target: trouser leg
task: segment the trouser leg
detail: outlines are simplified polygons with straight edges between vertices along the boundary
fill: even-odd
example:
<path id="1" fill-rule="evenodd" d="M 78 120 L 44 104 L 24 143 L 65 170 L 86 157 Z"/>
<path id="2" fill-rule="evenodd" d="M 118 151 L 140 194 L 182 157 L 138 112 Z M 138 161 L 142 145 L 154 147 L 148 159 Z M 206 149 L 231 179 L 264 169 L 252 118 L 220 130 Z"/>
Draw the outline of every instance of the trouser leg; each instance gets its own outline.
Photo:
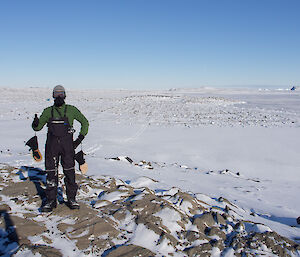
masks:
<path id="1" fill-rule="evenodd" d="M 61 155 L 63 170 L 65 177 L 64 181 L 66 186 L 66 192 L 68 200 L 75 200 L 78 187 L 75 180 L 75 153 L 73 145 L 73 138 L 71 135 L 64 138 L 62 155 Z"/>
<path id="2" fill-rule="evenodd" d="M 47 200 L 48 202 L 55 201 L 57 197 L 57 191 L 58 181 L 58 177 L 57 170 L 55 171 L 49 171 L 47 172 L 46 187 L 46 194 Z"/>
<path id="3" fill-rule="evenodd" d="M 75 200 L 77 192 L 78 187 L 75 181 L 75 170 L 73 169 L 69 169 L 71 170 L 64 170 L 65 179 L 64 180 L 66 187 L 66 192 L 68 200 Z"/>
<path id="4" fill-rule="evenodd" d="M 58 162 L 59 158 L 58 151 L 59 151 L 57 142 L 55 142 L 55 138 L 48 137 L 47 140 L 46 144 L 45 163 L 45 168 L 47 173 L 46 178 L 46 194 L 47 200 L 48 202 L 53 201 L 55 201 L 57 196 L 58 176 Z"/>

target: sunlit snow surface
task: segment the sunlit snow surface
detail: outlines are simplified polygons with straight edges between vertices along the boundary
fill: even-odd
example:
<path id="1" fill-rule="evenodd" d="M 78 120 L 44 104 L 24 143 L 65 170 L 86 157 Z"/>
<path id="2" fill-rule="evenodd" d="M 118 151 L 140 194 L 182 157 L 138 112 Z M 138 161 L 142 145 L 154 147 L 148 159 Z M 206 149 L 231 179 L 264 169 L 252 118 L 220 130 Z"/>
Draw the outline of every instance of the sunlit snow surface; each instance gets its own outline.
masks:
<path id="1" fill-rule="evenodd" d="M 89 167 L 88 175 L 108 175 L 136 185 L 140 182 L 154 190 L 168 190 L 173 187 L 195 194 L 200 193 L 216 198 L 223 197 L 247 211 L 257 215 L 248 217 L 253 221 L 265 224 L 280 234 L 294 240 L 300 237 L 300 229 L 296 225 L 295 217 L 300 216 L 299 194 L 300 190 L 300 139 L 299 135 L 300 121 L 300 91 L 278 90 L 215 89 L 203 88 L 203 89 L 152 91 L 67 90 L 67 103 L 75 105 L 88 119 L 90 123 L 89 133 L 82 144 Z M 23 142 L 35 135 L 30 126 L 35 113 L 41 114 L 42 110 L 53 103 L 51 96 L 51 89 L 32 88 L 28 89 L 11 89 L 1 88 L 0 93 L 0 141 L 0 163 L 5 163 L 13 166 L 32 165 L 43 168 L 43 163 L 35 164 Z M 46 126 L 42 131 L 37 133 L 41 152 L 43 152 L 46 133 Z M 109 158 L 129 156 L 134 163 L 127 162 L 124 158 L 117 162 Z M 264 226 L 257 226 L 252 230 L 263 231 Z M 152 178 L 155 182 L 141 179 L 142 176 Z M 114 195 L 105 195 L 105 199 L 113 200 Z M 76 137 L 81 126 L 76 122 Z M 138 230 L 143 233 L 144 227 L 140 226 Z M 157 213 L 163 217 L 165 213 Z M 139 241 L 138 234 L 135 240 Z"/>

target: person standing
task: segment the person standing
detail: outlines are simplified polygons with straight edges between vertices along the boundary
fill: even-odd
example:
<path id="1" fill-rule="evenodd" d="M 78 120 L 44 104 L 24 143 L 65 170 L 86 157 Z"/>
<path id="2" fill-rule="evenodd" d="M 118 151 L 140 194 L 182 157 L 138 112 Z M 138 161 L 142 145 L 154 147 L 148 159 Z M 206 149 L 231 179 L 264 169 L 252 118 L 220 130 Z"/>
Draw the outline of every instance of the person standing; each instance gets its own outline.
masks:
<path id="1" fill-rule="evenodd" d="M 48 129 L 45 150 L 45 157 L 46 183 L 46 196 L 47 200 L 45 205 L 41 209 L 42 212 L 51 212 L 57 205 L 58 168 L 59 163 L 60 161 L 63 168 L 65 187 L 66 185 L 67 204 L 70 209 L 79 209 L 80 207 L 76 200 L 76 196 L 78 187 L 75 180 L 75 150 L 85 137 L 88 132 L 89 123 L 85 116 L 74 106 L 65 104 L 66 93 L 64 87 L 60 85 L 56 85 L 53 90 L 54 105 L 44 109 L 39 119 L 36 114 L 32 124 L 33 131 L 40 131 L 47 123 Z M 74 142 L 73 139 L 74 130 L 73 125 L 74 119 L 78 121 L 81 125 L 81 129 L 78 137 Z"/>

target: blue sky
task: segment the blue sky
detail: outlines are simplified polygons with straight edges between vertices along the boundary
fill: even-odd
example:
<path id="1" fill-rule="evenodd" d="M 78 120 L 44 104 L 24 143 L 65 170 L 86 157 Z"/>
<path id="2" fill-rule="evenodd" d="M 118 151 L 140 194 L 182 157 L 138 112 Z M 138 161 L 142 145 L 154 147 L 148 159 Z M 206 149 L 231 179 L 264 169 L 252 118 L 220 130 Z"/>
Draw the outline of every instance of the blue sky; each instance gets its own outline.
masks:
<path id="1" fill-rule="evenodd" d="M 211 86 L 281 86 L 300 85 L 300 0 L 294 0 L 130 0 L 109 0 L 105 1 L 95 0 L 79 1 L 1 0 L 0 8 L 0 87 L 23 87 L 34 86 L 51 87 L 56 84 L 62 84 L 68 87 L 146 89 Z"/>

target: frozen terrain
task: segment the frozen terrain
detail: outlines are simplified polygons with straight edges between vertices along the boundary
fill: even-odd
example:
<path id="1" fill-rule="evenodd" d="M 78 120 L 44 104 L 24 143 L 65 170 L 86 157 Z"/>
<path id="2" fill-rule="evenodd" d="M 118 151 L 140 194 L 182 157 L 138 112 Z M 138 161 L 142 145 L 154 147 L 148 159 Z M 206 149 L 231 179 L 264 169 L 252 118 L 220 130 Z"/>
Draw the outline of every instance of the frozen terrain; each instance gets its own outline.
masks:
<path id="1" fill-rule="evenodd" d="M 109 256 L 113 244 L 120 246 L 128 244 L 140 247 L 135 251 L 147 251 L 140 254 L 161 256 L 170 254 L 181 256 L 197 254 L 196 246 L 208 243 L 207 254 L 217 256 L 232 256 L 239 253 L 233 244 L 226 243 L 231 235 L 229 224 L 236 233 L 249 237 L 252 230 L 261 233 L 276 233 L 286 239 L 286 248 L 289 255 L 299 256 L 299 252 L 290 250 L 288 245 L 300 243 L 300 229 L 295 222 L 300 213 L 299 199 L 300 145 L 299 129 L 300 125 L 300 91 L 270 90 L 222 89 L 202 88 L 200 89 L 176 89 L 164 91 L 151 91 L 67 90 L 67 103 L 76 105 L 86 116 L 90 122 L 89 133 L 83 143 L 83 147 L 89 167 L 88 175 L 100 183 L 97 188 L 81 189 L 78 200 L 93 212 L 98 209 L 108 220 L 110 211 L 103 202 L 114 203 L 125 213 L 123 222 L 116 221 L 118 233 L 109 235 L 117 237 L 98 252 L 75 244 L 76 240 L 70 229 L 64 228 L 69 235 L 65 238 L 65 244 L 72 245 L 74 257 L 86 254 Z M 25 183 L 17 172 L 23 166 L 31 166 L 43 168 L 43 163 L 35 163 L 24 144 L 34 133 L 31 128 L 31 123 L 35 113 L 41 114 L 43 109 L 52 104 L 51 89 L 32 88 L 26 89 L 11 89 L 1 88 L 0 93 L 0 121 L 1 125 L 0 138 L 0 159 L 2 175 L 8 180 L 2 180 L 1 200 L 4 208 L 9 215 L 26 218 L 24 206 L 16 200 L 12 192 L 3 193 L 5 186 L 13 187 L 13 183 Z M 154 223 L 159 227 L 151 229 L 142 221 L 132 223 L 131 215 L 121 203 L 131 196 L 145 198 L 145 195 L 129 190 L 141 190 L 141 188 L 156 197 L 169 201 L 170 206 L 159 211 L 155 206 L 148 223 Z M 227 199 L 229 208 L 235 212 L 230 215 L 231 224 L 217 221 L 201 232 L 194 219 L 209 212 L 215 218 L 218 212 L 212 209 L 218 207 L 220 215 L 226 216 L 226 207 L 221 199 Z M 44 234 L 39 237 L 29 236 L 30 243 L 55 247 L 65 256 L 69 255 L 58 242 L 47 240 L 52 237 Z M 192 201 L 193 211 L 181 206 L 179 211 L 176 207 L 176 192 L 169 192 L 173 188 L 196 199 Z M 244 247 L 246 253 L 280 256 L 284 253 L 274 249 L 261 239 L 261 245 L 251 252 Z M 36 222 L 40 220 L 45 223 L 45 215 L 38 212 L 40 202 L 29 203 L 22 199 L 27 207 L 35 216 L 30 218 Z M 187 235 L 178 233 L 180 229 L 186 232 L 191 231 L 205 234 L 205 238 L 189 241 Z M 105 188 L 105 181 L 115 179 L 123 189 L 118 191 Z M 37 134 L 42 154 L 43 152 L 47 127 Z M 167 237 L 160 244 L 159 229 L 167 230 Z M 32 249 L 22 248 L 17 254 L 30 256 Z M 55 220 L 64 209 L 60 209 L 49 221 L 55 224 Z M 244 235 L 238 225 L 240 221 L 249 222 L 244 227 Z M 218 240 L 225 236 L 221 246 L 209 240 Z M 6 248 L 8 253 L 19 248 L 11 244 L 11 249 Z M 89 232 L 90 241 L 94 240 L 93 233 Z M 216 234 L 211 233 L 212 227 L 217 228 Z M 5 232 L 3 227 L 0 235 L 4 237 Z M 79 124 L 75 124 L 75 129 L 79 132 Z M 11 171 L 12 177 L 8 177 L 7 170 Z M 57 236 L 60 228 L 52 233 Z M 71 219 L 66 223 L 71 224 L 75 220 Z M 0 242 L 0 251 L 5 248 Z M 183 245 L 177 247 L 174 241 Z M 45 224 L 48 229 L 51 224 Z"/>

